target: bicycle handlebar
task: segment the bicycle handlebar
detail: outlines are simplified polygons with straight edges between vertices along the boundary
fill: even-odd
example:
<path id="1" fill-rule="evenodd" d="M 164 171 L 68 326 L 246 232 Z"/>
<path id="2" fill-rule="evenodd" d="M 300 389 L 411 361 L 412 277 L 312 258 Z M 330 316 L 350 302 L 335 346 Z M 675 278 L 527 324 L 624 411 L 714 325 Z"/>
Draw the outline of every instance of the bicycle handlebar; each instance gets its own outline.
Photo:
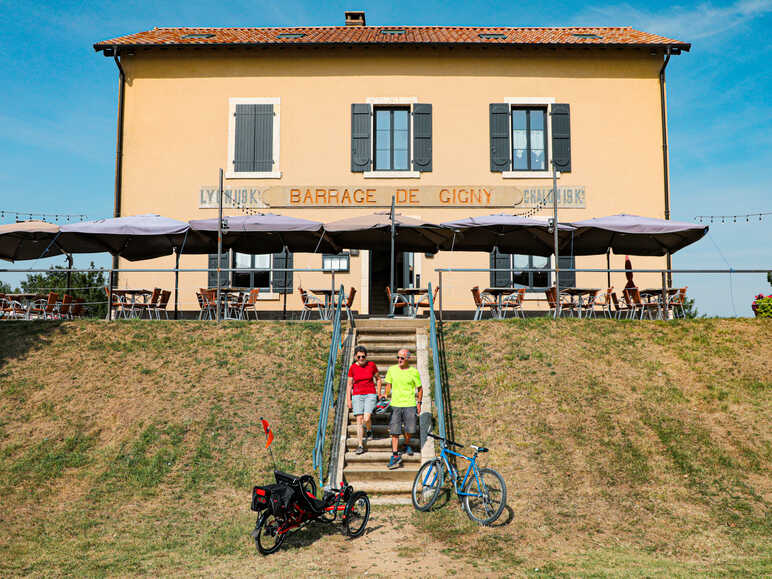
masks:
<path id="1" fill-rule="evenodd" d="M 438 440 L 448 443 L 455 446 L 459 448 L 463 448 L 465 446 L 449 439 L 439 436 L 435 435 L 430 432 L 427 432 L 427 435 Z"/>

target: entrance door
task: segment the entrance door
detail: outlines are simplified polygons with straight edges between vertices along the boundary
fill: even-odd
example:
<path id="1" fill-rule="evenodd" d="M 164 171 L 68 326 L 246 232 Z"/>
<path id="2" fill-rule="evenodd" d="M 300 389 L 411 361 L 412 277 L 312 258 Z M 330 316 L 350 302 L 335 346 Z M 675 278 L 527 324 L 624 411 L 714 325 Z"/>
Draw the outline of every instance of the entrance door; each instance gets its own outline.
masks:
<path id="1" fill-rule="evenodd" d="M 369 311 L 371 315 L 387 315 L 389 311 L 389 305 L 386 290 L 390 282 L 390 250 L 384 251 L 369 251 L 370 258 L 369 269 L 370 280 L 369 301 Z M 396 252 L 395 283 L 395 288 L 406 287 L 414 287 L 416 281 L 415 278 L 414 257 L 412 253 Z"/>

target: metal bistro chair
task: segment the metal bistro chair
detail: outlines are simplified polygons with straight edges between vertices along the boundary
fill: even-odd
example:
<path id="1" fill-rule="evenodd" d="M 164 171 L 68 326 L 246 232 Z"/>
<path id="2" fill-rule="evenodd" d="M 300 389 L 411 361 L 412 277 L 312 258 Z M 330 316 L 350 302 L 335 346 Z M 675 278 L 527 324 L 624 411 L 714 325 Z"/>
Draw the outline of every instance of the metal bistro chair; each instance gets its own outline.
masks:
<path id="1" fill-rule="evenodd" d="M 503 297 L 502 304 L 502 316 L 506 317 L 508 311 L 512 311 L 523 319 L 525 319 L 523 307 L 524 299 L 526 291 L 526 288 L 521 288 L 509 295 Z"/>
<path id="2" fill-rule="evenodd" d="M 667 303 L 666 312 L 672 311 L 674 318 L 678 317 L 678 309 L 680 309 L 681 315 L 680 317 L 685 318 L 686 294 L 688 286 L 684 287 L 679 289 L 677 293 L 670 297 Z"/>
<path id="3" fill-rule="evenodd" d="M 414 316 L 415 314 L 407 297 L 399 293 L 392 294 L 390 286 L 387 285 L 385 290 L 389 304 L 393 304 L 393 310 L 395 314 L 399 311 L 401 312 L 407 309 L 407 316 Z"/>
<path id="4" fill-rule="evenodd" d="M 62 297 L 62 301 L 59 305 L 58 312 L 60 319 L 72 319 L 71 311 L 73 299 L 71 295 L 65 293 Z"/>
<path id="5" fill-rule="evenodd" d="M 309 320 L 312 312 L 315 310 L 319 313 L 320 320 L 324 319 L 324 304 L 317 297 L 309 295 L 304 289 L 299 287 L 303 307 L 300 320 Z"/>
<path id="6" fill-rule="evenodd" d="M 628 305 L 632 305 L 633 311 L 632 310 L 633 318 L 639 311 L 639 319 L 643 319 L 644 313 L 648 315 L 650 319 L 654 319 L 656 317 L 652 315 L 652 310 L 656 310 L 659 311 L 659 304 L 655 302 L 644 302 L 641 298 L 640 292 L 638 288 L 625 288 L 624 293 Z"/>
<path id="7" fill-rule="evenodd" d="M 352 286 L 346 299 L 343 305 L 346 309 L 347 315 L 349 322 L 353 322 L 353 317 L 352 308 L 355 296 L 357 292 L 356 288 Z"/>
<path id="8" fill-rule="evenodd" d="M 595 317 L 595 305 L 598 295 L 599 291 L 595 291 L 588 294 L 586 300 L 577 305 L 580 317 L 584 318 Z"/>
<path id="9" fill-rule="evenodd" d="M 430 306 L 429 297 L 428 292 L 415 306 L 417 311 L 423 308 L 428 309 Z M 437 297 L 439 289 L 438 285 L 434 290 L 432 300 L 435 305 L 437 302 Z"/>
<path id="10" fill-rule="evenodd" d="M 28 316 L 31 320 L 34 315 L 38 319 L 55 319 L 58 308 L 58 294 L 54 292 L 50 292 L 47 298 L 33 301 L 28 310 Z"/>
<path id="11" fill-rule="evenodd" d="M 112 302 L 109 306 L 112 311 L 111 319 L 117 319 L 121 316 L 127 319 L 127 311 L 125 302 L 121 296 L 114 292 L 112 294 Z M 108 286 L 104 286 L 105 293 L 109 300 L 110 290 Z"/>
<path id="12" fill-rule="evenodd" d="M 84 318 L 86 313 L 85 308 L 85 298 L 74 298 L 73 305 L 71 311 L 71 316 L 73 319 L 78 318 Z"/>
<path id="13" fill-rule="evenodd" d="M 546 289 L 545 293 L 550 309 L 550 315 L 555 315 L 555 311 L 559 308 L 559 315 L 562 316 L 566 313 L 574 314 L 576 311 L 576 303 L 569 301 L 558 301 L 558 294 L 556 286 L 553 286 Z"/>
<path id="14" fill-rule="evenodd" d="M 476 308 L 473 320 L 481 320 L 486 309 L 490 311 L 490 317 L 498 317 L 499 315 L 497 302 L 489 294 L 483 293 L 481 294 L 479 290 L 479 286 L 474 286 L 471 290 Z"/>
<path id="15" fill-rule="evenodd" d="M 613 286 L 608 288 L 599 296 L 594 300 L 594 306 L 599 307 L 601 312 L 603 312 L 604 316 L 612 319 L 614 316 L 612 308 L 613 306 L 613 300 L 612 296 L 613 292 Z M 595 311 L 592 316 L 595 317 Z"/>
<path id="16" fill-rule="evenodd" d="M 616 319 L 621 319 L 623 315 L 628 319 L 633 315 L 634 308 L 625 301 L 621 303 L 615 291 L 611 295 L 614 307 L 616 314 Z"/>
<path id="17" fill-rule="evenodd" d="M 160 298 L 154 306 L 151 305 L 152 309 L 148 309 L 148 314 L 154 313 L 156 317 L 159 321 L 161 318 L 161 313 L 163 313 L 167 321 L 169 318 L 167 309 L 171 294 L 171 290 L 162 290 L 160 296 Z"/>
<path id="18" fill-rule="evenodd" d="M 259 288 L 251 288 L 248 294 L 243 296 L 238 314 L 238 319 L 242 320 L 245 319 L 249 319 L 248 313 L 252 311 L 254 315 L 254 319 L 258 320 L 258 315 L 256 307 L 260 291 Z"/>
<path id="19" fill-rule="evenodd" d="M 154 310 L 157 308 L 158 303 L 161 293 L 161 288 L 154 288 L 149 302 L 140 302 L 132 304 L 132 315 L 136 310 L 137 317 L 142 318 L 143 312 L 147 313 L 148 318 L 152 319 Z"/>

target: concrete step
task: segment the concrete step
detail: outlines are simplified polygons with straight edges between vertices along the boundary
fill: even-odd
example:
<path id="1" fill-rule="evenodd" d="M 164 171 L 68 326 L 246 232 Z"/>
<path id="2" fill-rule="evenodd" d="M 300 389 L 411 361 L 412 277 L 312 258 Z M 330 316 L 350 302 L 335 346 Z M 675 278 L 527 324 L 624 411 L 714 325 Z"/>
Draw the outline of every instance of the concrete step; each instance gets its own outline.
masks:
<path id="1" fill-rule="evenodd" d="M 378 344 L 399 343 L 405 341 L 415 343 L 415 331 L 409 331 L 411 332 L 382 334 L 378 333 L 358 333 L 357 338 L 357 343 L 374 344 Z"/>
<path id="2" fill-rule="evenodd" d="M 370 318 L 368 319 L 358 319 L 356 322 L 357 331 L 366 333 L 371 332 L 386 332 L 398 330 L 403 330 L 421 328 L 428 328 L 428 320 L 424 319 L 398 318 Z"/>
<path id="3" fill-rule="evenodd" d="M 370 358 L 374 355 L 380 353 L 387 353 L 395 357 L 397 352 L 401 349 L 406 349 L 411 353 L 411 358 L 415 357 L 416 347 L 415 340 L 410 341 L 404 341 L 389 343 L 368 344 L 365 346 L 368 351 L 368 358 Z"/>
<path id="4" fill-rule="evenodd" d="M 386 439 L 389 435 L 388 430 L 388 424 L 373 424 L 373 432 L 376 437 L 382 438 Z M 357 432 L 356 428 L 356 424 L 347 424 L 347 434 L 351 437 L 356 437 Z"/>
<path id="5" fill-rule="evenodd" d="M 388 424 L 390 419 L 390 414 L 376 414 L 371 414 L 371 419 L 373 424 Z M 349 411 L 348 416 L 348 424 L 352 424 L 356 425 L 356 417 L 353 412 Z"/>
<path id="6" fill-rule="evenodd" d="M 345 459 L 346 469 L 350 465 L 365 463 L 378 463 L 383 464 L 388 463 L 392 453 L 388 450 L 374 450 L 368 449 L 365 453 L 358 455 L 354 452 L 345 452 Z M 421 460 L 420 453 L 416 451 L 412 457 L 405 454 L 402 455 L 403 463 L 416 463 L 420 464 Z"/>
<path id="7" fill-rule="evenodd" d="M 387 467 L 388 460 L 380 464 L 376 463 L 348 465 L 344 468 L 344 478 L 356 487 L 356 483 L 390 481 L 403 481 L 408 483 L 412 483 L 420 467 L 420 463 L 407 463 L 403 462 L 399 468 L 393 469 Z"/>
<path id="8" fill-rule="evenodd" d="M 373 440 L 367 440 L 366 445 L 368 451 L 391 451 L 391 437 L 381 437 Z M 353 436 L 349 436 L 346 440 L 346 449 L 357 449 L 357 444 L 356 433 L 354 432 Z M 420 441 L 417 436 L 410 439 L 410 445 L 416 450 L 420 450 Z M 404 449 L 405 440 L 402 435 L 399 440 L 399 447 Z"/>
<path id="9" fill-rule="evenodd" d="M 365 481 L 365 480 L 354 482 L 346 478 L 346 480 L 353 484 L 355 491 L 363 490 L 369 494 L 371 500 L 373 496 L 384 495 L 399 495 L 409 498 L 412 490 L 412 481 L 400 480 L 377 481 L 375 480 Z"/>

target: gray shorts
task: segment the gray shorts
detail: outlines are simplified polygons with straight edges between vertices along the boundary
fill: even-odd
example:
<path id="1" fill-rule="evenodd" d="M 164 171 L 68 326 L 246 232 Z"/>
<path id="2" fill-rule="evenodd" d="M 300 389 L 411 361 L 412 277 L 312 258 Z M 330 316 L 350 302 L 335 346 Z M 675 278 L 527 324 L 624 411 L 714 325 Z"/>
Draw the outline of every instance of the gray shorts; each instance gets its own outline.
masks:
<path id="1" fill-rule="evenodd" d="M 414 405 L 413 407 L 392 407 L 392 411 L 389 428 L 390 434 L 397 436 L 401 434 L 403 423 L 406 432 L 410 434 L 415 434 L 417 431 L 417 409 Z"/>
<path id="2" fill-rule="evenodd" d="M 354 415 L 372 414 L 375 408 L 377 401 L 377 394 L 367 394 L 363 395 L 352 395 L 352 407 Z"/>

